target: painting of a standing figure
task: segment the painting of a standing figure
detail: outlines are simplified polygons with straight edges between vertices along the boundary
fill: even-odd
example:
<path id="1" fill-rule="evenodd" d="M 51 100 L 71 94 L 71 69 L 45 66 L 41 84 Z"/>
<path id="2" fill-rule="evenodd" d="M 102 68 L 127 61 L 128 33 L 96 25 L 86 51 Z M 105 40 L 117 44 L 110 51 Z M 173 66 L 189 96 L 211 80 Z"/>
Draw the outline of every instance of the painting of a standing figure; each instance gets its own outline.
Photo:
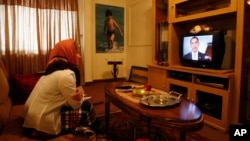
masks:
<path id="1" fill-rule="evenodd" d="M 123 25 L 124 16 L 124 12 L 123 8 L 116 7 L 104 5 L 96 4 L 96 53 L 122 53 L 124 50 L 124 39 L 123 41 L 124 35 L 123 31 L 124 23 Z"/>

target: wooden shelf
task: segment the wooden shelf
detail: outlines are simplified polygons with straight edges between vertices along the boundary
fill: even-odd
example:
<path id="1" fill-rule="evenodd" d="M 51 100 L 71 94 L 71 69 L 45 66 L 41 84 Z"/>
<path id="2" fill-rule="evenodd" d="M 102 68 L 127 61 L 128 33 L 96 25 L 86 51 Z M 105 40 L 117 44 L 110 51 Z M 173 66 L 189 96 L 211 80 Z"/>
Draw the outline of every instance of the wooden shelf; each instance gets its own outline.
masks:
<path id="1" fill-rule="evenodd" d="M 169 20 L 174 23 L 175 22 L 179 22 L 191 20 L 195 19 L 199 19 L 217 15 L 221 15 L 229 13 L 236 12 L 237 10 L 237 6 L 235 1 L 231 0 L 219 0 L 221 1 L 215 0 L 208 0 L 196 1 L 192 0 L 186 1 L 179 1 L 173 0 L 171 5 L 170 6 L 171 14 L 173 15 L 169 16 L 173 19 Z"/>
<path id="2" fill-rule="evenodd" d="M 202 13 L 192 14 L 194 15 L 188 15 L 180 17 L 172 18 L 174 19 L 170 22 L 175 23 L 187 21 L 193 20 L 202 19 L 215 16 L 222 15 L 223 15 L 236 12 L 236 10 L 233 6 L 233 8 L 231 7 L 228 7 L 220 9 L 204 12 Z"/>
<path id="3" fill-rule="evenodd" d="M 155 65 L 151 65 L 151 64 L 147 66 L 157 68 L 168 70 L 174 70 L 182 72 L 192 73 L 197 74 L 213 76 L 217 76 L 225 78 L 229 78 L 233 76 L 234 74 L 234 70 L 232 69 L 217 69 L 219 70 L 211 69 L 199 68 L 187 67 L 179 65 L 163 66 Z"/>
<path id="4" fill-rule="evenodd" d="M 233 75 L 234 71 L 233 69 L 217 69 L 219 70 L 214 69 L 198 68 L 189 67 L 178 65 L 173 65 L 168 67 L 170 68 L 169 69 L 181 71 L 193 73 L 206 75 L 206 74 L 208 75 L 221 76 L 221 74 L 227 74 L 226 77 L 228 77 L 232 75 Z"/>
<path id="5" fill-rule="evenodd" d="M 189 0 L 174 0 L 173 3 L 175 4 L 184 3 L 182 2 L 187 2 Z"/>
<path id="6" fill-rule="evenodd" d="M 148 65 L 149 71 L 149 82 L 161 89 L 167 91 L 175 89 L 185 92 L 185 97 L 195 102 L 200 102 L 197 95 L 207 95 L 213 97 L 220 97 L 217 99 L 221 99 L 221 118 L 216 118 L 208 113 L 204 114 L 205 124 L 207 124 L 222 131 L 229 131 L 229 125 L 233 123 L 239 123 L 239 117 L 243 117 L 240 114 L 247 105 L 242 98 L 250 96 L 245 96 L 250 92 L 248 88 L 249 85 L 250 69 L 247 70 L 247 63 L 246 58 L 250 58 L 249 48 L 250 42 L 248 38 L 250 32 L 248 16 L 245 12 L 250 10 L 250 6 L 243 0 L 203 0 L 199 1 L 195 0 L 168 0 L 168 11 L 166 13 L 168 20 L 168 43 L 167 60 L 168 66 L 158 66 L 155 58 L 157 58 L 157 43 L 153 47 L 153 54 L 154 58 L 151 65 Z M 214 30 L 221 30 L 226 31 L 225 39 L 226 45 L 226 51 L 231 52 L 229 55 L 224 57 L 223 63 L 231 65 L 221 67 L 224 68 L 230 68 L 228 69 L 211 69 L 187 67 L 182 65 L 179 56 L 179 42 L 182 34 L 187 34 L 193 26 L 204 24 L 214 28 Z M 154 20 L 153 25 L 154 28 L 153 43 L 160 40 L 155 29 L 157 22 Z M 153 18 L 155 18 L 157 13 L 153 7 Z M 156 1 L 152 0 L 154 8 Z M 231 110 L 236 113 L 232 115 Z M 244 101 L 240 107 L 242 99 Z M 228 50 L 229 47 L 233 50 Z M 207 77 L 209 80 L 205 81 Z"/>

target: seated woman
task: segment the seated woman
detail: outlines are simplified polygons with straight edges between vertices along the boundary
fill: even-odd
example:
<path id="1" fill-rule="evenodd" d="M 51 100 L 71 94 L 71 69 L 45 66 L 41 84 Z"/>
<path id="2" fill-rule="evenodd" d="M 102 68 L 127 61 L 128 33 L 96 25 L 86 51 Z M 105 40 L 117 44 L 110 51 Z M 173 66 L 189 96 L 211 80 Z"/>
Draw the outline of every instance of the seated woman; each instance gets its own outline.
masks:
<path id="1" fill-rule="evenodd" d="M 77 52 L 75 41 L 71 39 L 67 39 L 69 40 L 64 40 L 57 43 L 50 53 L 46 71 L 36 84 L 24 106 L 24 122 L 23 127 L 25 127 L 27 135 L 32 138 L 36 138 L 45 139 L 51 138 L 63 133 L 67 133 L 71 132 L 78 126 L 85 123 L 89 123 L 89 121 L 83 121 L 87 119 L 86 117 L 77 117 L 70 118 L 74 115 L 67 115 L 62 116 L 63 110 L 67 110 L 72 111 L 68 113 L 80 112 L 78 110 L 86 111 L 86 113 L 93 113 L 93 120 L 95 120 L 95 114 L 93 110 L 92 104 L 84 99 L 84 91 L 80 83 L 80 73 L 76 66 L 80 64 L 79 63 L 80 56 Z M 74 125 L 64 125 L 69 122 L 73 122 L 77 124 Z M 70 120 L 74 118 L 74 121 Z"/>

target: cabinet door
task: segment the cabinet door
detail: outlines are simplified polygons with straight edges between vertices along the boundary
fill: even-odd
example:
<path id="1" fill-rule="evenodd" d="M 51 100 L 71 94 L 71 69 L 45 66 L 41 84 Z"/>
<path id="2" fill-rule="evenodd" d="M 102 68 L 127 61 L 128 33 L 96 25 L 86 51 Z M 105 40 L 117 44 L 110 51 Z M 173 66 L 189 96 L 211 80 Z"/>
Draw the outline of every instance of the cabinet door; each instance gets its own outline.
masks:
<path id="1" fill-rule="evenodd" d="M 195 102 L 195 98 L 193 94 L 193 90 L 192 89 L 193 85 L 192 83 L 179 80 L 171 78 L 168 78 L 167 81 L 167 87 L 169 87 L 168 91 L 174 91 L 182 94 L 182 98 L 189 100 L 193 102 Z"/>
<path id="2" fill-rule="evenodd" d="M 166 82 L 167 76 L 166 77 L 167 71 L 164 69 L 149 67 L 148 71 L 149 71 L 148 83 L 152 85 L 153 88 L 156 88 L 162 90 L 167 91 L 167 80 Z"/>
<path id="3" fill-rule="evenodd" d="M 154 58 L 153 59 L 154 64 L 160 64 L 165 65 L 168 60 L 168 35 L 167 31 L 168 27 L 168 20 L 167 22 L 168 16 L 168 1 L 166 0 L 152 0 L 152 4 L 153 18 L 154 19 L 153 22 L 153 45 L 154 50 L 153 53 Z"/>

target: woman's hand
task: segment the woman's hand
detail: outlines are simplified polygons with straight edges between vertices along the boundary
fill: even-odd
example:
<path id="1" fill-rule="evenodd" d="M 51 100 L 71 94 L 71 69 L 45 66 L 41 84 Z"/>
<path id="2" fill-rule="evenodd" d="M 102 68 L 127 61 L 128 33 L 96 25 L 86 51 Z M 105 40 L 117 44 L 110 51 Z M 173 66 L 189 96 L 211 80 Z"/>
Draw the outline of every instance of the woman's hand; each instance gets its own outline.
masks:
<path id="1" fill-rule="evenodd" d="M 84 95 L 84 91 L 82 87 L 80 86 L 76 88 L 76 93 L 77 94 L 73 95 L 73 99 L 79 101 L 81 101 L 83 99 Z"/>

